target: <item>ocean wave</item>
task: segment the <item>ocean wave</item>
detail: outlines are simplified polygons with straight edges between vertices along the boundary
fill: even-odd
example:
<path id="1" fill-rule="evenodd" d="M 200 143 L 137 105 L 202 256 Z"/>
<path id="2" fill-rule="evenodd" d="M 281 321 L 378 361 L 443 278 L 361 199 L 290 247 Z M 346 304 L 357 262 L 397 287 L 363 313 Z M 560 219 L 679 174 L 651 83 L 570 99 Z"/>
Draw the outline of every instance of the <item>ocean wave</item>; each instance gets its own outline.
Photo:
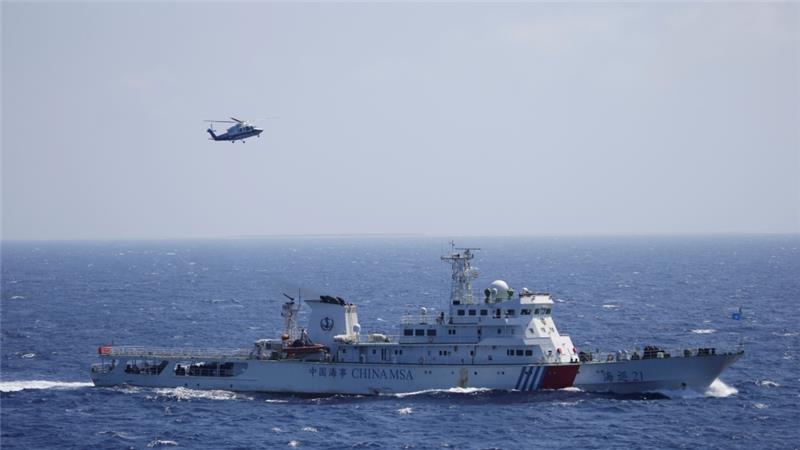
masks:
<path id="1" fill-rule="evenodd" d="M 37 380 L 16 380 L 14 381 L 4 381 L 0 382 L 0 392 L 16 392 L 24 390 L 58 389 L 64 390 L 73 389 L 77 389 L 94 386 L 92 382 L 67 382 L 59 381 Z"/>
<path id="2" fill-rule="evenodd" d="M 300 444 L 300 442 L 296 440 L 291 440 L 287 445 L 292 448 L 295 448 L 299 446 Z"/>
<path id="3" fill-rule="evenodd" d="M 147 447 L 150 448 L 165 446 L 177 446 L 178 444 L 176 441 L 172 440 L 166 440 L 156 439 L 147 444 Z"/>
<path id="4" fill-rule="evenodd" d="M 705 397 L 706 395 L 700 392 L 696 391 L 692 389 L 677 389 L 675 390 L 661 389 L 654 392 L 654 393 L 662 395 L 667 398 L 672 399 L 696 399 Z"/>
<path id="5" fill-rule="evenodd" d="M 317 428 L 308 426 L 304 427 L 303 427 L 301 431 L 307 432 L 311 432 L 315 433 L 318 432 Z"/>
<path id="6" fill-rule="evenodd" d="M 223 390 L 196 390 L 183 387 L 175 388 L 159 388 L 155 389 L 156 396 L 164 397 L 181 401 L 187 401 L 195 399 L 224 400 L 253 400 L 253 398 L 235 392 Z"/>
<path id="7" fill-rule="evenodd" d="M 717 331 L 716 329 L 692 329 L 691 332 L 697 334 L 709 334 L 713 333 Z"/>
<path id="8" fill-rule="evenodd" d="M 613 309 L 621 307 L 619 305 L 611 304 L 603 304 L 602 307 L 606 309 Z"/>
<path id="9" fill-rule="evenodd" d="M 559 389 L 558 388 L 559 391 L 570 392 L 583 392 L 583 390 L 581 388 L 572 386 L 571 387 L 567 387 Z"/>
<path id="10" fill-rule="evenodd" d="M 800 335 L 800 332 L 788 332 L 784 331 L 786 332 L 779 332 L 781 333 L 775 332 L 771 333 L 776 336 L 785 337 L 795 337 L 799 335 Z"/>
<path id="11" fill-rule="evenodd" d="M 766 380 L 760 380 L 756 382 L 757 385 L 765 387 L 779 387 L 780 385 L 774 381 L 768 380 L 764 379 Z"/>
<path id="12" fill-rule="evenodd" d="M 10 297 L 11 300 L 17 300 L 26 299 L 26 297 L 24 296 L 19 295 L 15 295 Z"/>
<path id="13" fill-rule="evenodd" d="M 412 413 L 413 411 L 414 410 L 410 407 L 404 407 L 406 408 L 401 408 L 397 410 L 397 413 L 401 415 L 408 415 Z"/>
<path id="14" fill-rule="evenodd" d="M 699 392 L 692 389 L 686 389 L 666 390 L 668 389 L 656 390 L 655 392 L 671 399 L 694 399 L 706 397 L 723 398 L 731 396 L 738 393 L 738 390 L 734 387 L 728 385 L 718 378 L 703 392 Z"/>
<path id="15" fill-rule="evenodd" d="M 562 401 L 553 403 L 553 405 L 558 406 L 567 407 L 576 406 L 584 402 L 582 401 L 584 400 L 577 400 L 573 401 Z"/>
<path id="16" fill-rule="evenodd" d="M 432 394 L 472 394 L 480 392 L 487 392 L 492 390 L 488 388 L 469 388 L 453 387 L 455 388 L 443 389 L 431 389 L 405 393 L 387 394 L 390 396 L 401 398 L 412 396 Z"/>
<path id="17" fill-rule="evenodd" d="M 105 431 L 101 431 L 96 433 L 98 435 L 105 435 L 124 440 L 135 440 L 136 437 L 126 432 L 118 431 L 109 430 Z"/>
<path id="18" fill-rule="evenodd" d="M 738 390 L 734 387 L 728 385 L 722 381 L 718 378 L 714 380 L 714 381 L 705 392 L 705 396 L 711 397 L 722 398 L 731 396 L 737 394 Z"/>

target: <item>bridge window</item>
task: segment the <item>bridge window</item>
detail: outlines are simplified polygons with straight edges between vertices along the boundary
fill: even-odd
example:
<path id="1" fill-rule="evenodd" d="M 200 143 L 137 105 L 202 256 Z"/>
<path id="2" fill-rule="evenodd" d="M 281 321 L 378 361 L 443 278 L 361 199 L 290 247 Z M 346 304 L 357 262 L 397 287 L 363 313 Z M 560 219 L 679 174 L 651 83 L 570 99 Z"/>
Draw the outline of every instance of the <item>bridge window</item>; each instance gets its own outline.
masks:
<path id="1" fill-rule="evenodd" d="M 425 332 L 425 330 L 423 329 L 416 329 L 415 332 L 415 336 L 424 336 Z"/>
<path id="2" fill-rule="evenodd" d="M 454 335 L 456 334 L 456 330 L 454 329 L 448 329 L 448 334 L 450 335 Z"/>
<path id="3" fill-rule="evenodd" d="M 476 314 L 476 310 L 470 309 L 469 312 L 469 316 L 475 316 Z"/>
<path id="4" fill-rule="evenodd" d="M 518 349 L 514 352 L 516 352 L 516 356 L 523 356 L 523 350 L 519 349 Z"/>
<path id="5" fill-rule="evenodd" d="M 231 377 L 239 375 L 247 369 L 248 364 L 244 363 L 224 362 L 225 363 L 211 362 L 195 362 L 193 363 L 182 363 L 176 364 L 174 372 L 176 376 L 194 376 L 217 377 Z"/>
<path id="6" fill-rule="evenodd" d="M 137 374 L 156 375 L 160 374 L 167 365 L 169 361 L 151 360 L 130 360 L 126 362 L 125 373 L 132 374 Z"/>
<path id="7" fill-rule="evenodd" d="M 413 334 L 413 330 L 411 329 L 404 329 L 404 336 L 412 336 Z"/>
<path id="8" fill-rule="evenodd" d="M 486 309 L 482 309 L 481 311 L 480 309 L 480 315 L 482 316 L 486 316 L 488 315 L 488 311 Z"/>
<path id="9" fill-rule="evenodd" d="M 459 316 L 463 316 L 465 315 L 465 311 L 463 309 L 459 309 L 457 312 L 458 317 Z"/>
<path id="10" fill-rule="evenodd" d="M 514 309 L 509 309 L 506 311 L 506 315 L 510 317 L 515 316 L 515 312 L 516 313 Z"/>
<path id="11" fill-rule="evenodd" d="M 520 314 L 521 315 L 529 315 L 531 314 L 531 310 L 529 309 L 521 309 Z"/>
<path id="12" fill-rule="evenodd" d="M 540 313 L 540 308 L 539 310 L 538 308 L 534 310 L 534 315 L 539 315 Z"/>
<path id="13" fill-rule="evenodd" d="M 436 336 L 436 329 L 428 329 L 427 332 L 427 336 Z"/>
<path id="14" fill-rule="evenodd" d="M 532 356 L 532 350 L 528 349 L 529 350 L 525 350 L 525 356 Z"/>

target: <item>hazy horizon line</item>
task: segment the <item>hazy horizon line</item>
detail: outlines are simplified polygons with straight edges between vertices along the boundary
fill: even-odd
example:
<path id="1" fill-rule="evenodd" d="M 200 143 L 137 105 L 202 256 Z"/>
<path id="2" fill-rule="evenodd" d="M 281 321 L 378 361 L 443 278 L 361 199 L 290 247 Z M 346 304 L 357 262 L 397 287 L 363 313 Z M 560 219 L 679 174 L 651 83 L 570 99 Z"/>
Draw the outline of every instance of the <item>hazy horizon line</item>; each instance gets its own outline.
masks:
<path id="1" fill-rule="evenodd" d="M 560 233 L 504 234 L 455 234 L 449 235 L 434 233 L 327 233 L 293 234 L 286 233 L 272 234 L 213 236 L 181 237 L 170 236 L 160 237 L 107 237 L 89 238 L 85 237 L 65 238 L 12 238 L 0 237 L 0 243 L 7 243 L 87 242 L 98 242 L 195 241 L 244 240 L 297 239 L 306 238 L 310 239 L 331 238 L 362 238 L 366 239 L 381 238 L 440 238 L 444 239 L 465 238 L 542 238 L 619 237 L 717 237 L 750 236 L 800 236 L 800 231 L 794 232 L 690 232 L 632 232 Z"/>

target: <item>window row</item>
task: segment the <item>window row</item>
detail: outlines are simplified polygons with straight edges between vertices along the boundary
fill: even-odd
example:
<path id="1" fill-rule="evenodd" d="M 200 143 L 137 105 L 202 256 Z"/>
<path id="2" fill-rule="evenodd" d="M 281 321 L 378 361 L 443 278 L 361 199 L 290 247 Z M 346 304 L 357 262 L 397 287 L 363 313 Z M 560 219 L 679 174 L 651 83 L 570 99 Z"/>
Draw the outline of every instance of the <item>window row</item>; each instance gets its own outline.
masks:
<path id="1" fill-rule="evenodd" d="M 488 316 L 489 312 L 487 309 L 476 310 L 472 309 L 466 310 L 460 309 L 455 313 L 459 316 L 474 316 L 478 315 L 483 316 Z M 533 315 L 547 315 L 551 313 L 551 308 L 537 308 L 533 311 Z M 507 309 L 505 312 L 506 317 L 512 317 L 516 316 L 516 309 Z M 522 316 L 531 315 L 531 309 L 523 308 L 518 312 Z M 493 318 L 500 318 L 503 312 L 501 309 L 495 309 L 493 312 Z"/>
<path id="2" fill-rule="evenodd" d="M 508 349 L 507 351 L 507 355 L 510 356 L 532 356 L 533 354 L 531 349 L 524 349 L 526 350 L 518 349 Z"/>
<path id="3" fill-rule="evenodd" d="M 436 336 L 437 334 L 436 329 L 413 329 L 406 328 L 404 331 L 404 336 Z"/>

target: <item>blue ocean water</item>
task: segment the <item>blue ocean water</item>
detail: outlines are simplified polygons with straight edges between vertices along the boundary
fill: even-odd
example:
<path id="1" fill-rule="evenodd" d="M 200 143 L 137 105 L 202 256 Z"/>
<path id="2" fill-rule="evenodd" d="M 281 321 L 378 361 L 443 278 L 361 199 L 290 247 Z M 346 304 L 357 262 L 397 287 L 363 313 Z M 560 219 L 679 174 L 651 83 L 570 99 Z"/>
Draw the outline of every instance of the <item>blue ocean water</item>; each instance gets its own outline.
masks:
<path id="1" fill-rule="evenodd" d="M 256 339 L 276 336 L 281 326 L 281 293 L 333 294 L 357 303 L 362 330 L 395 333 L 401 315 L 420 306 L 445 307 L 449 289 L 449 269 L 438 257 L 446 251 L 445 239 L 408 237 L 260 239 L 130 242 L 3 242 L 2 247 L 0 442 L 3 448 L 341 448 L 799 448 L 800 356 L 800 236 L 681 237 L 509 238 L 465 238 L 457 244 L 482 247 L 473 263 L 482 273 L 473 285 L 478 292 L 495 279 L 504 278 L 512 287 L 551 292 L 557 302 L 553 312 L 560 333 L 569 334 L 580 349 L 614 350 L 654 344 L 664 347 L 713 346 L 732 347 L 744 340 L 746 353 L 707 394 L 665 393 L 661 395 L 619 396 L 569 391 L 526 393 L 459 390 L 376 397 L 342 396 L 314 398 L 283 395 L 178 389 L 92 388 L 88 375 L 98 345 L 106 343 L 169 346 L 249 347 Z M 742 320 L 730 319 L 741 305 Z"/>

